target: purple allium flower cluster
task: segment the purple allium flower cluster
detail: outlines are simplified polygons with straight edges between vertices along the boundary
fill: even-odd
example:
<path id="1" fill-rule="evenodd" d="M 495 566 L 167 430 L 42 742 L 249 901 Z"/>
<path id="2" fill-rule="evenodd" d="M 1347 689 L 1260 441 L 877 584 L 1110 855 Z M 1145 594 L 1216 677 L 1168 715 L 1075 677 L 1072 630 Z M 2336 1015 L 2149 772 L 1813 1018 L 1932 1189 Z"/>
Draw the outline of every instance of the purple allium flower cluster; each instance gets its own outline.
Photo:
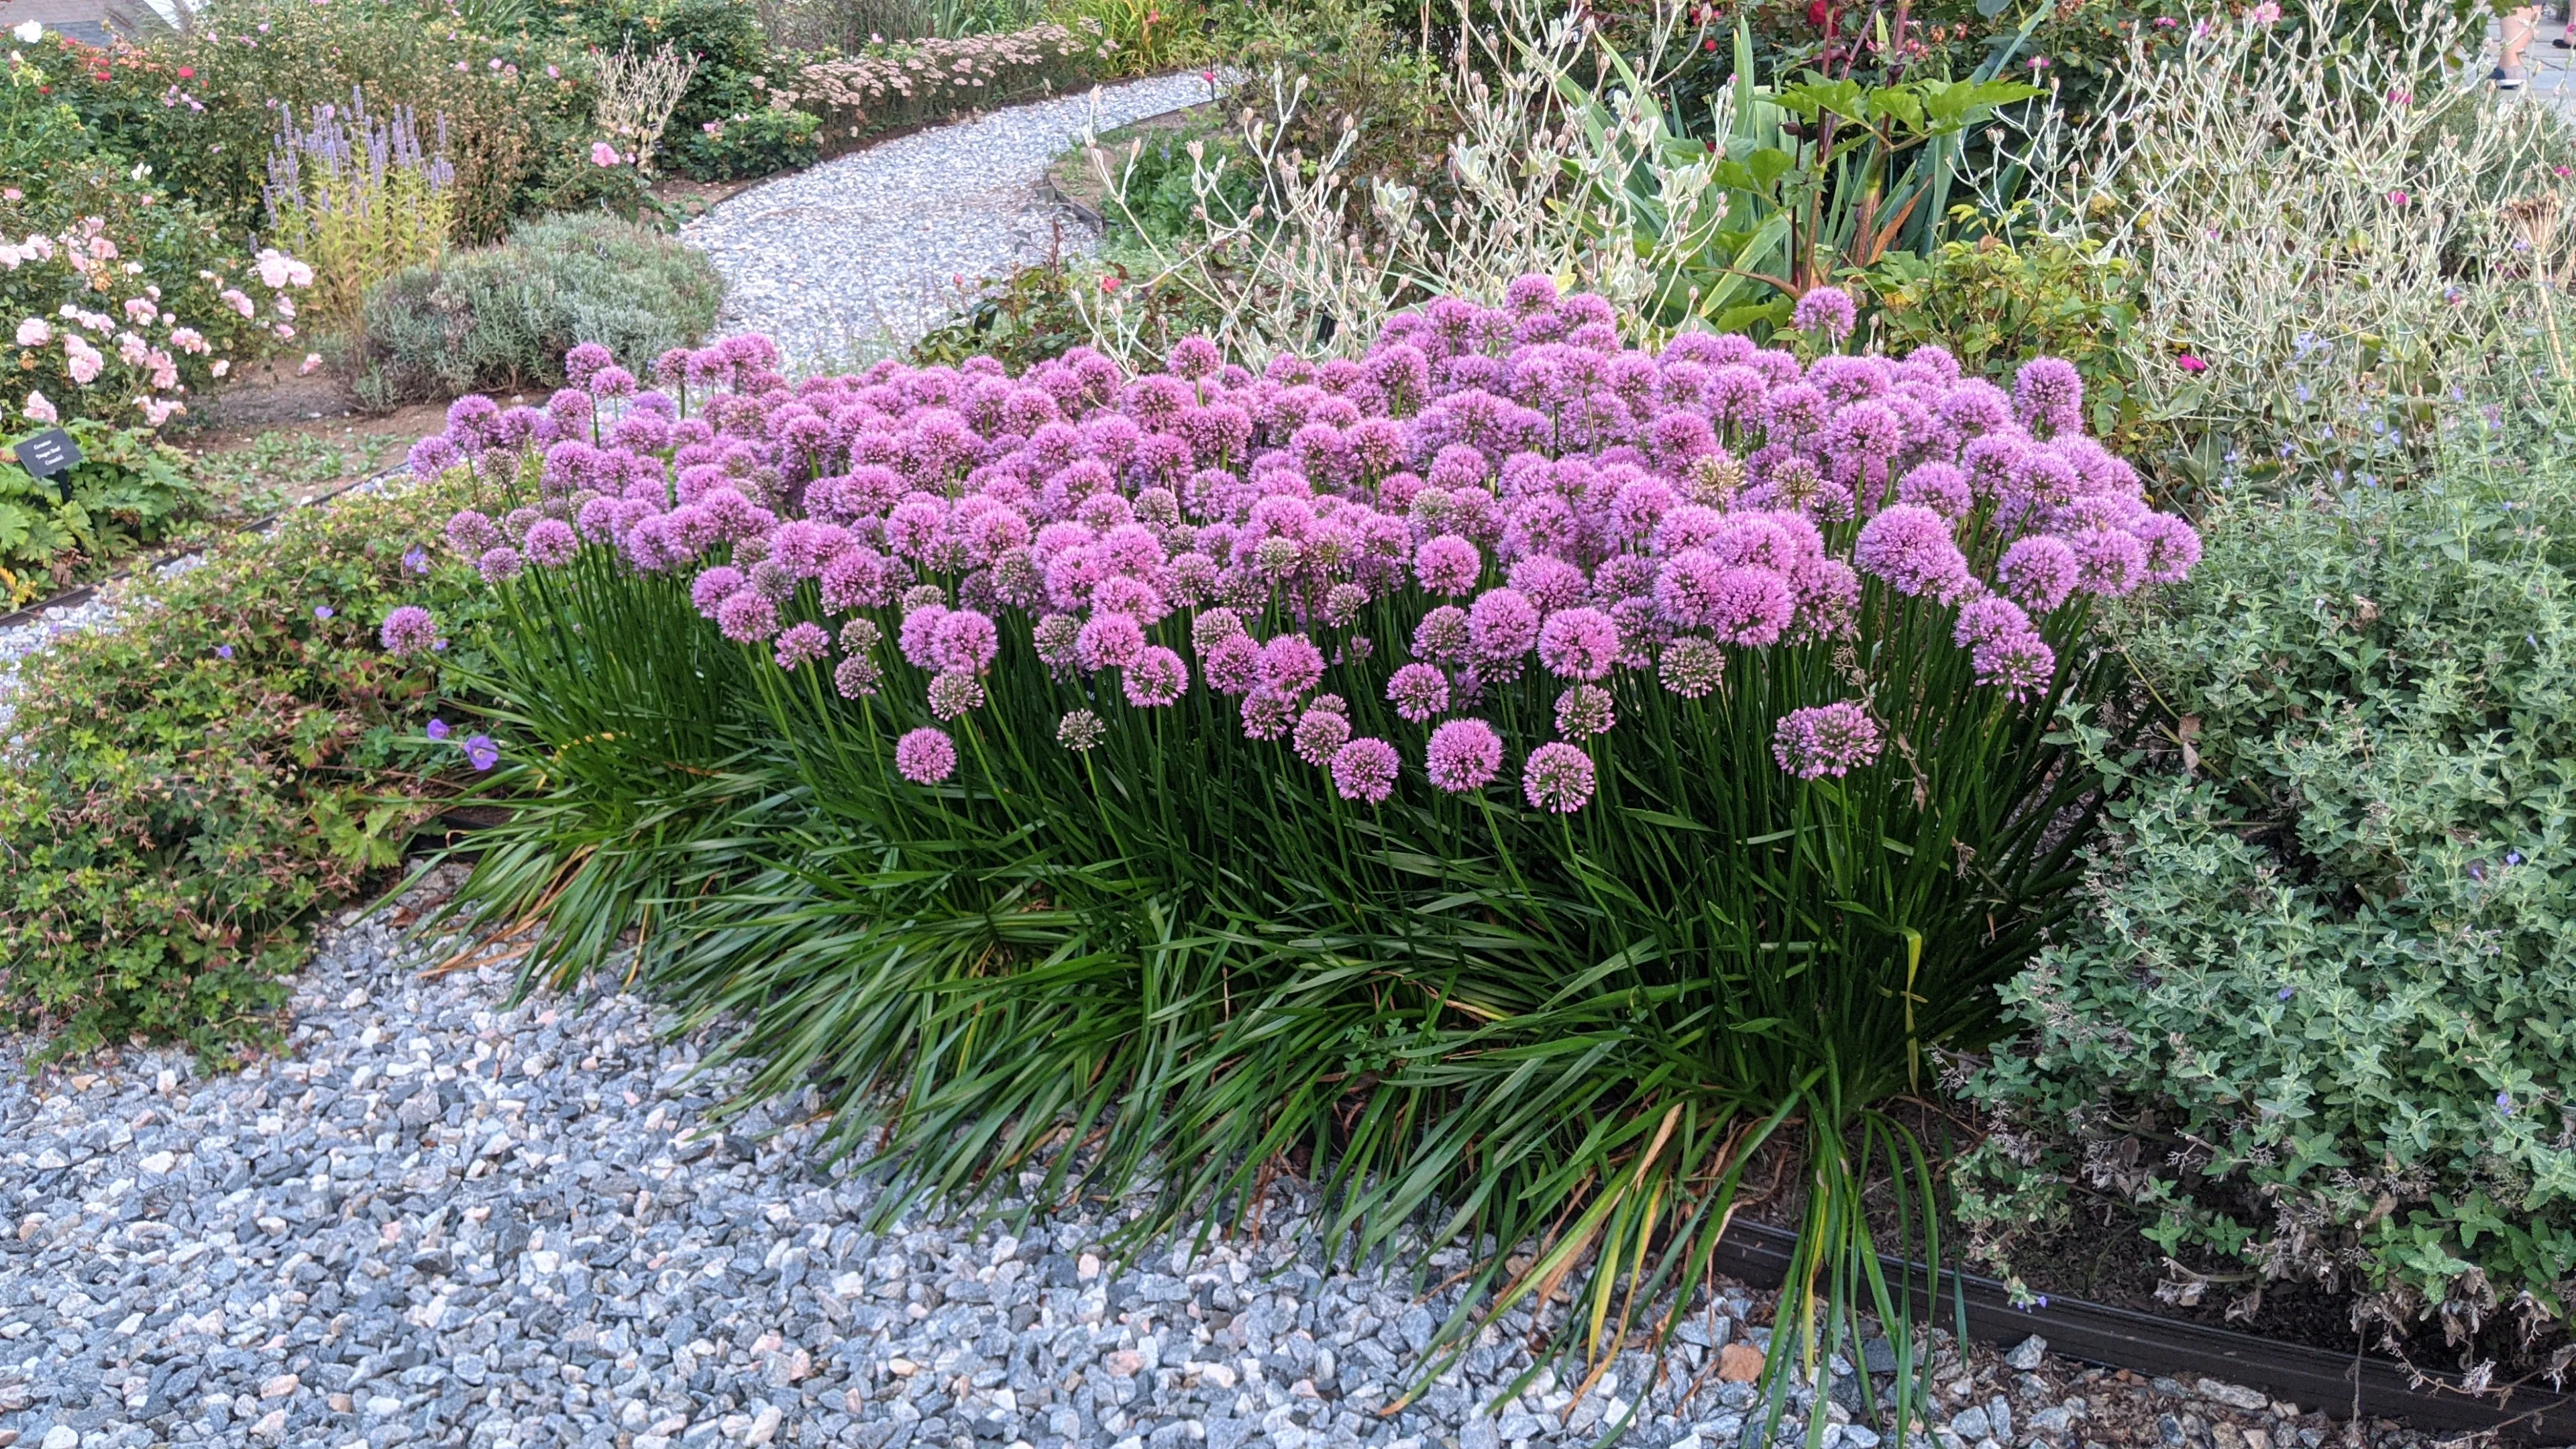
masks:
<path id="1" fill-rule="evenodd" d="M 1608 303 L 1528 277 L 1496 308 L 1450 298 L 1393 318 L 1363 357 L 1246 371 L 1201 338 L 1174 347 L 1167 370 L 1134 376 L 1087 347 L 1013 375 L 985 358 L 955 368 L 880 362 L 858 373 L 787 381 L 767 340 L 739 337 L 657 360 L 650 390 L 593 347 L 568 360 L 574 384 L 537 410 L 463 398 L 412 457 L 418 472 L 465 470 L 510 506 L 455 514 L 446 542 L 497 586 L 592 555 L 631 576 L 673 575 L 722 636 L 783 669 L 829 664 L 837 693 L 910 718 L 950 720 L 1016 688 L 1079 690 L 1058 737 L 1078 752 L 1123 735 L 1128 711 L 1178 706 L 1201 684 L 1237 713 L 1244 736 L 1301 756 L 1351 799 L 1383 800 L 1412 768 L 1437 791 L 1481 790 L 1524 747 L 1523 794 L 1547 810 L 1578 810 L 1601 786 L 1589 750 L 1610 749 L 1618 716 L 1718 697 L 1774 649 L 1839 650 L 1918 614 L 1973 658 L 1975 680 L 2019 703 L 2046 699 L 2089 600 L 2181 578 L 2200 552 L 2189 524 L 2148 507 L 2135 472 L 2084 434 L 2081 376 L 2047 358 L 2022 367 L 2010 390 L 1964 375 L 1947 352 L 1800 359 L 1740 337 L 1684 334 L 1656 351 L 1622 347 Z M 1877 729 L 1856 706 L 1827 706 L 1781 721 L 1781 768 L 1815 778 L 1877 758 Z M 1831 343 L 1851 334 L 1851 299 L 1823 287 L 1800 297 L 1794 325 Z M 915 730 L 898 750 L 905 778 L 947 779 L 956 747 L 942 732 Z M 1513 741 L 1474 712 L 1544 730 L 1551 700 L 1559 742 Z M 1820 656 L 1800 677 L 1836 678 Z"/>
<path id="2" fill-rule="evenodd" d="M 1805 780 L 1843 776 L 1878 759 L 1883 740 L 1878 726 L 1858 703 L 1838 700 L 1828 705 L 1796 709 L 1778 721 L 1774 736 L 1773 753 L 1782 771 Z"/>
<path id="3" fill-rule="evenodd" d="M 415 605 L 402 605 L 389 612 L 381 625 L 380 642 L 387 652 L 399 657 L 407 657 L 432 650 L 440 643 L 435 619 L 426 609 Z"/>
<path id="4" fill-rule="evenodd" d="M 959 758 L 951 737 L 941 730 L 926 727 L 912 730 L 901 737 L 894 748 L 896 768 L 904 778 L 918 784 L 927 785 L 944 781 L 953 774 Z"/>

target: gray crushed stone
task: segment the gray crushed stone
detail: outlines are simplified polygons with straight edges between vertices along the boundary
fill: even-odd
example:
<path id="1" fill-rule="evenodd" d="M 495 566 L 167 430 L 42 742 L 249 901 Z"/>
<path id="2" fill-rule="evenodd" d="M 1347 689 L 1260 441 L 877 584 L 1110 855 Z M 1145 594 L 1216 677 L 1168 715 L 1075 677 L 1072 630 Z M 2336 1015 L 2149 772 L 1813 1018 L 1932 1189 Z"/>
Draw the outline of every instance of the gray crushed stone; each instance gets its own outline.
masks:
<path id="1" fill-rule="evenodd" d="M 1513 1398 L 1500 1396 L 1529 1366 L 1527 1313 L 1510 1316 L 1410 1404 L 1396 1405 L 1449 1298 L 1417 1299 L 1401 1272 L 1328 1267 L 1302 1198 L 1276 1194 L 1258 1235 L 1123 1261 L 1106 1243 L 1126 1209 L 1092 1202 L 1041 1213 L 1020 1233 L 909 1217 L 872 1232 L 873 1183 L 816 1167 L 812 1103 L 783 1099 L 716 1127 L 708 1115 L 739 1078 L 701 1069 L 705 1040 L 673 1037 L 660 1009 L 609 984 L 508 1005 L 509 962 L 444 955 L 399 931 L 438 881 L 373 917 L 332 924 L 296 986 L 286 1050 L 233 1075 L 202 1076 L 183 1054 L 134 1050 L 114 1062 L 28 1072 L 24 1040 L 0 1044 L 0 1446 L 323 1445 L 591 1446 L 595 1449 L 834 1444 L 866 1449 L 1496 1449 L 1588 1444 L 1643 1397 L 1631 1442 L 1652 1449 L 1743 1449 L 1753 1387 L 1729 1380 L 1768 1338 L 1762 1295 L 1731 1288 L 1689 1319 L 1662 1359 L 1631 1349 L 1586 1389 L 1543 1371 Z M 2246 1389 L 2104 1376 L 2022 1344 L 2008 1356 L 1937 1348 L 1941 1419 L 1921 1449 L 2157 1444 L 2173 1449 L 2317 1449 L 2334 1428 Z M 1876 1449 L 1859 1381 L 1839 1359 L 1823 1405 L 1828 1449 Z M 1456 1248 L 1418 1249 L 1434 1282 L 1461 1264 Z M 1877 1341 L 1863 1357 L 1880 1388 L 1893 1353 Z"/>
<path id="2" fill-rule="evenodd" d="M 1049 164 L 1088 129 L 1102 131 L 1210 100 L 1210 84 L 1196 73 L 1135 81 L 993 112 L 891 140 L 731 196 L 682 228 L 682 240 L 706 252 L 728 285 L 719 331 L 767 333 L 798 368 L 845 366 L 897 352 L 961 311 L 963 301 L 985 280 L 1046 258 L 1059 247 L 1068 255 L 1087 254 L 1098 239 L 1046 196 L 1042 182 Z"/>

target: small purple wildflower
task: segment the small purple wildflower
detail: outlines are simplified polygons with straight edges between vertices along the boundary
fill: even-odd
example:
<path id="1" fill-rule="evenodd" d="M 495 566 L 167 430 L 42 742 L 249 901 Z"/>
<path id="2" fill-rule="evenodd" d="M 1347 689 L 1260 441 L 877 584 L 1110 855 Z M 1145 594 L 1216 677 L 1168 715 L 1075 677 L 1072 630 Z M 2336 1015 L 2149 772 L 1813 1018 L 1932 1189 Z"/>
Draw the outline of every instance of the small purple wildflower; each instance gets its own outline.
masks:
<path id="1" fill-rule="evenodd" d="M 443 718 L 433 717 L 427 723 L 425 730 L 426 737 L 435 742 L 442 742 L 448 739 L 452 732 L 451 727 Z"/>
<path id="2" fill-rule="evenodd" d="M 401 564 L 405 571 L 414 574 L 425 574 L 430 570 L 426 551 L 415 545 L 402 556 Z"/>
<path id="3" fill-rule="evenodd" d="M 219 659 L 230 660 L 235 656 L 234 647 L 228 643 L 217 646 L 214 652 Z"/>
<path id="4" fill-rule="evenodd" d="M 498 761 L 500 754 L 499 746 L 488 735 L 477 733 L 466 738 L 461 744 L 469 762 L 477 772 L 490 770 Z"/>

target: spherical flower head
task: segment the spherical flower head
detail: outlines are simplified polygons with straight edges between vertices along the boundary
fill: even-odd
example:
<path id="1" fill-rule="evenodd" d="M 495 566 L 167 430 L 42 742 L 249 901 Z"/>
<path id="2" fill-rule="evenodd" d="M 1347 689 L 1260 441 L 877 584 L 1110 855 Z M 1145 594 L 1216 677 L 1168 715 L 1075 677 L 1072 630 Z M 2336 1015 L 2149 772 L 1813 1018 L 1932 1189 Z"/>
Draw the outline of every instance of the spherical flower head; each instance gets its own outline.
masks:
<path id="1" fill-rule="evenodd" d="M 2149 513 L 2129 524 L 2128 529 L 2146 548 L 2145 582 L 2155 584 L 2176 582 L 2186 577 L 2199 560 L 2202 552 L 2201 539 L 2192 525 L 2177 515 Z"/>
<path id="2" fill-rule="evenodd" d="M 1140 657 L 1147 644 L 1142 627 L 1131 615 L 1112 613 L 1096 615 L 1082 625 L 1076 639 L 1075 650 L 1077 662 L 1087 671 L 1131 665 Z"/>
<path id="3" fill-rule="evenodd" d="M 1344 713 L 1309 707 L 1299 719 L 1293 734 L 1293 745 L 1299 757 L 1311 765 L 1321 768 L 1329 764 L 1334 754 L 1351 738 L 1351 727 Z"/>
<path id="4" fill-rule="evenodd" d="M 1775 570 L 1751 565 L 1726 568 L 1719 577 L 1702 623 L 1722 641 L 1749 647 L 1767 646 L 1777 641 L 1795 617 L 1796 597 L 1787 579 Z"/>
<path id="5" fill-rule="evenodd" d="M 583 342 L 570 349 L 565 356 L 565 370 L 568 381 L 576 388 L 589 388 L 600 372 L 616 364 L 614 356 L 606 346 L 596 342 Z"/>
<path id="6" fill-rule="evenodd" d="M 433 616 L 423 607 L 405 604 L 389 612 L 381 625 L 380 642 L 387 652 L 398 657 L 409 657 L 431 650 L 439 638 Z"/>
<path id="7" fill-rule="evenodd" d="M 1542 621 L 1538 607 L 1518 591 L 1507 587 L 1489 590 L 1478 596 L 1468 613 L 1469 646 L 1478 660 L 1490 665 L 1516 662 L 1537 644 Z"/>
<path id="8" fill-rule="evenodd" d="M 1130 704 L 1140 708 L 1159 708 L 1176 703 L 1186 691 L 1188 684 L 1188 666 L 1177 652 L 1162 646 L 1149 646 L 1123 671 L 1123 691 Z"/>
<path id="9" fill-rule="evenodd" d="M 1446 675 L 1437 667 L 1419 662 L 1403 666 L 1394 672 L 1385 695 L 1400 717 L 1410 723 L 1418 724 L 1427 722 L 1446 710 L 1449 702 L 1449 685 Z"/>
<path id="10" fill-rule="evenodd" d="M 925 727 L 912 730 L 898 740 L 895 751 L 896 770 L 906 779 L 916 784 L 929 785 L 945 780 L 954 773 L 958 760 L 957 750 L 950 736 L 941 730 Z"/>
<path id="11" fill-rule="evenodd" d="M 802 664 L 819 661 L 827 656 L 830 642 L 829 634 L 818 624 L 806 620 L 789 627 L 776 638 L 773 655 L 774 661 L 781 670 L 792 672 Z"/>
<path id="12" fill-rule="evenodd" d="M 834 672 L 834 688 L 842 698 L 855 699 L 876 695 L 882 682 L 882 671 L 873 659 L 863 654 L 854 654 L 840 661 Z"/>
<path id="13" fill-rule="evenodd" d="M 1106 726 L 1095 713 L 1088 709 L 1076 709 L 1062 716 L 1056 735 L 1057 741 L 1066 749 L 1078 754 L 1087 752 L 1098 745 L 1106 734 Z"/>
<path id="14" fill-rule="evenodd" d="M 1459 665 L 1472 657 L 1470 618 L 1467 611 L 1452 605 L 1442 605 L 1427 611 L 1417 624 L 1412 642 L 1412 652 L 1421 659 L 1444 665 Z"/>
<path id="15" fill-rule="evenodd" d="M 2054 652 L 2034 630 L 2002 635 L 1975 644 L 1971 660 L 1977 682 L 2002 688 L 2010 698 L 2019 701 L 2043 695 L 2054 675 L 2056 662 Z"/>
<path id="16" fill-rule="evenodd" d="M 1831 287 L 1815 287 L 1802 294 L 1792 311 L 1792 325 L 1796 330 L 1821 337 L 1830 344 L 1837 345 L 1849 337 L 1856 325 L 1856 308 L 1851 298 L 1839 289 Z"/>
<path id="17" fill-rule="evenodd" d="M 2074 365 L 2062 359 L 2042 357 L 2024 364 L 2015 375 L 2014 406 L 2024 426 L 2044 435 L 2082 431 L 2083 380 Z"/>
<path id="18" fill-rule="evenodd" d="M 1203 646 L 1201 650 L 1202 669 L 1211 688 L 1228 695 L 1247 694 L 1259 684 L 1261 677 L 1261 646 L 1247 634 L 1239 632 L 1219 638 L 1212 646 Z"/>
<path id="19" fill-rule="evenodd" d="M 1505 307 L 1518 318 L 1555 310 L 1561 298 L 1555 278 L 1544 274 L 1532 273 L 1515 278 L 1505 288 Z"/>
<path id="20" fill-rule="evenodd" d="M 571 563 L 579 552 L 579 540 L 570 525 L 561 519 L 548 517 L 537 520 L 530 524 L 524 539 L 526 558 L 542 567 L 561 568 Z"/>
<path id="21" fill-rule="evenodd" d="M 746 586 L 746 577 L 741 571 L 730 566 L 720 565 L 701 571 L 691 583 L 691 599 L 693 606 L 701 616 L 714 620 L 721 604 L 734 593 Z"/>
<path id="22" fill-rule="evenodd" d="M 501 583 L 515 578 L 522 572 L 523 560 L 518 550 L 505 545 L 489 548 L 483 552 L 477 562 L 478 572 L 487 583 Z"/>
<path id="23" fill-rule="evenodd" d="M 986 692 L 981 681 L 973 673 L 958 671 L 944 671 L 934 676 L 927 690 L 928 703 L 934 716 L 943 721 L 952 721 L 986 703 Z"/>
<path id="24" fill-rule="evenodd" d="M 2046 615 L 2064 604 L 2077 586 L 2081 569 L 2075 552 L 2064 540 L 2045 535 L 2022 538 L 2009 546 L 1997 567 L 1997 577 L 2005 593 L 2032 614 Z"/>
<path id="25" fill-rule="evenodd" d="M 1580 740 L 1606 733 L 1616 724 L 1615 700 L 1609 691 L 1593 684 L 1580 684 L 1563 692 L 1556 701 L 1555 720 L 1558 732 L 1569 739 Z"/>
<path id="26" fill-rule="evenodd" d="M 1951 463 L 1932 461 L 1915 467 L 1899 479 L 1897 497 L 1902 503 L 1923 507 L 1950 519 L 1963 518 L 1973 506 L 1973 498 L 1966 474 Z"/>
<path id="27" fill-rule="evenodd" d="M 2096 595 L 2115 596 L 2130 593 L 2145 581 L 2147 569 L 2147 546 L 2126 530 L 2100 527 L 2082 529 L 2068 542 L 2076 558 L 2078 587 Z"/>
<path id="28" fill-rule="evenodd" d="M 465 509 L 451 516 L 444 529 L 446 541 L 462 557 L 476 559 L 501 542 L 500 532 L 489 517 L 477 510 Z"/>
<path id="29" fill-rule="evenodd" d="M 932 629 L 931 652 L 938 669 L 978 675 L 991 666 L 998 654 L 999 636 L 994 621 L 987 615 L 972 608 L 945 612 Z"/>
<path id="30" fill-rule="evenodd" d="M 716 609 L 716 621 L 723 636 L 736 643 L 749 644 L 764 641 L 776 635 L 779 629 L 775 603 L 756 589 L 745 587 L 725 598 Z"/>
<path id="31" fill-rule="evenodd" d="M 2007 598 L 1995 595 L 1984 595 L 1961 605 L 1953 639 L 1962 647 L 1972 648 L 1999 640 L 2034 633 L 2031 621 L 2021 606 Z"/>
<path id="32" fill-rule="evenodd" d="M 1947 597 L 1971 581 L 1967 564 L 1954 539 L 1950 521 L 1927 507 L 1898 503 L 1881 510 L 1864 525 L 1854 546 L 1854 561 L 1862 571 L 1881 577 L 1901 594 Z"/>
<path id="33" fill-rule="evenodd" d="M 463 461 L 461 452 L 452 441 L 443 435 L 434 434 L 421 439 L 412 446 L 407 457 L 408 468 L 415 476 L 425 480 L 437 478 Z"/>
<path id="34" fill-rule="evenodd" d="M 1274 740 L 1288 733 L 1296 716 L 1296 708 L 1293 701 L 1262 691 L 1257 690 L 1245 697 L 1239 713 L 1246 738 L 1262 741 Z"/>
<path id="35" fill-rule="evenodd" d="M 1695 635 L 1684 635 L 1673 640 L 1663 649 L 1658 664 L 1659 677 L 1666 690 L 1680 697 L 1691 699 L 1704 698 L 1715 690 L 1723 680 L 1726 662 L 1723 649 L 1710 639 Z"/>
<path id="36" fill-rule="evenodd" d="M 1591 801 L 1596 789 L 1596 770 L 1588 754 L 1574 745 L 1560 741 L 1544 744 L 1532 751 L 1523 766 L 1523 795 L 1533 807 L 1561 814 L 1576 813 Z"/>
<path id="37" fill-rule="evenodd" d="M 907 607 L 902 615 L 898 631 L 898 648 L 905 660 L 916 668 L 934 672 L 941 668 L 938 650 L 939 628 L 950 612 L 943 602 L 929 601 Z M 764 576 L 758 564 L 750 571 L 755 588 Z"/>
<path id="38" fill-rule="evenodd" d="M 1344 799 L 1375 805 L 1382 803 L 1391 795 L 1398 776 L 1399 757 L 1393 746 L 1383 740 L 1364 736 L 1342 745 L 1330 756 L 1330 773 L 1337 793 Z"/>
<path id="39" fill-rule="evenodd" d="M 1260 681 L 1266 691 L 1292 701 L 1319 684 L 1325 667 L 1324 655 L 1303 633 L 1278 636 L 1262 646 L 1260 657 Z"/>
<path id="40" fill-rule="evenodd" d="M 1560 610 L 1548 616 L 1541 629 L 1538 645 L 1539 658 L 1550 673 L 1567 680 L 1598 681 L 1610 673 L 1620 655 L 1622 643 L 1617 625 L 1608 613 L 1588 606 Z"/>
<path id="41" fill-rule="evenodd" d="M 1883 739 L 1878 727 L 1859 704 L 1851 701 L 1838 701 L 1828 705 L 1794 710 L 1776 723 L 1774 743 L 1774 758 L 1785 772 L 1804 780 L 1844 776 L 1851 770 L 1869 764 L 1878 757 Z"/>
<path id="42" fill-rule="evenodd" d="M 1465 597 L 1473 592 L 1482 573 L 1482 556 L 1473 542 L 1454 534 L 1444 534 L 1426 541 L 1415 554 L 1415 574 L 1426 592 L 1445 597 Z"/>
<path id="43" fill-rule="evenodd" d="M 1476 718 L 1447 721 L 1432 732 L 1426 751 L 1426 770 L 1434 786 L 1448 793 L 1463 793 L 1483 788 L 1498 775 L 1503 753 L 1502 739 L 1489 723 Z"/>
<path id="44" fill-rule="evenodd" d="M 1322 610 L 1322 615 L 1326 623 L 1335 627 L 1345 627 L 1354 621 L 1369 602 L 1370 596 L 1366 587 L 1353 583 L 1342 583 L 1332 587 L 1327 593 Z"/>
<path id="45" fill-rule="evenodd" d="M 1234 609 L 1219 607 L 1202 610 L 1192 619 L 1192 643 L 1203 654 L 1225 639 L 1244 635 L 1246 631 L 1239 614 Z"/>

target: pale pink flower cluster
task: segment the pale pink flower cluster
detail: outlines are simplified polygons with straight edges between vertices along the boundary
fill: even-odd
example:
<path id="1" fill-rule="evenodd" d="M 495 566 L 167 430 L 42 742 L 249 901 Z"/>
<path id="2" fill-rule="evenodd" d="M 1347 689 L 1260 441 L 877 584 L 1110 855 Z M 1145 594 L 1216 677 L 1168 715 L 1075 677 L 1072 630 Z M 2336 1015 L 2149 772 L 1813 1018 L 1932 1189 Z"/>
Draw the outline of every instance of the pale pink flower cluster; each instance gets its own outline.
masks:
<path id="1" fill-rule="evenodd" d="M 848 57 L 808 64 L 801 70 L 801 99 L 821 103 L 854 138 L 894 119 L 892 113 L 933 113 L 965 104 L 990 102 L 990 92 L 1019 89 L 1064 69 L 1067 63 L 1096 53 L 1099 46 L 1052 22 L 1007 34 L 909 40 Z"/>
<path id="2" fill-rule="evenodd" d="M 64 403 L 47 397 L 42 387 L 32 390 L 20 411 L 34 422 L 56 422 L 67 405 L 78 415 L 108 415 L 126 407 L 155 429 L 185 411 L 182 356 L 204 357 L 229 350 L 241 338 L 292 337 L 293 291 L 311 286 L 315 275 L 308 264 L 271 247 L 248 260 L 247 270 L 267 292 L 276 321 L 248 329 L 223 316 L 184 320 L 165 299 L 162 285 L 148 279 L 143 262 L 128 260 L 102 217 L 92 216 L 54 235 L 32 234 L 16 242 L 0 242 L 0 269 L 54 268 L 60 275 L 51 285 L 63 296 L 116 298 L 112 310 L 93 310 L 76 302 L 63 302 L 54 317 L 22 316 L 9 329 L 21 351 L 17 370 L 37 372 L 66 390 Z M 245 291 L 208 272 L 197 279 L 219 287 L 218 302 L 244 321 L 257 322 L 260 305 Z M 218 378 L 229 371 L 231 359 L 224 356 L 208 369 Z"/>

